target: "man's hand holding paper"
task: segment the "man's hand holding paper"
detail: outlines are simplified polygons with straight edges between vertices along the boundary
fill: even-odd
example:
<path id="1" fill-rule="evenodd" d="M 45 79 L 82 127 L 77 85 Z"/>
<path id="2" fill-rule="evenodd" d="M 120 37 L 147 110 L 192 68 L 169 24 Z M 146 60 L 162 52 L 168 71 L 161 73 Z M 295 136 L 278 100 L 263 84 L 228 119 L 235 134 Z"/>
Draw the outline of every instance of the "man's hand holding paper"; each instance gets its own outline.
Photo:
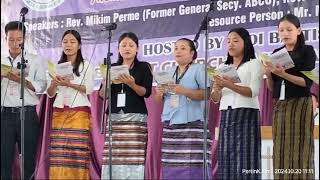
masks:
<path id="1" fill-rule="evenodd" d="M 12 67 L 8 65 L 2 64 L 1 65 L 1 77 L 7 77 L 8 73 L 11 71 Z"/>

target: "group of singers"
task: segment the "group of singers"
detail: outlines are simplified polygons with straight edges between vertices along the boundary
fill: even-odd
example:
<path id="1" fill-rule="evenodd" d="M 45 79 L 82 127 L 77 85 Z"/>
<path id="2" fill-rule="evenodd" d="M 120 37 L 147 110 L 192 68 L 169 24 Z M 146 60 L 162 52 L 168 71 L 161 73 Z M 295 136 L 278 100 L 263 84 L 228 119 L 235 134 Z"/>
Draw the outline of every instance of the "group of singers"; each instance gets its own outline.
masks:
<path id="1" fill-rule="evenodd" d="M 204 65 L 195 63 L 197 52 L 194 42 L 186 38 L 177 39 L 173 53 L 177 65 L 166 70 L 172 77 L 175 83 L 165 86 L 158 85 L 155 89 L 154 101 L 164 104 L 161 116 L 163 131 L 161 149 L 162 179 L 203 179 L 203 143 L 207 143 L 207 151 L 209 175 L 211 180 L 211 138 L 208 132 L 203 131 L 205 98 L 206 89 L 211 89 L 210 99 L 215 103 L 220 103 L 220 111 L 221 115 L 218 140 L 218 179 L 261 179 L 261 173 L 243 173 L 243 169 L 248 170 L 261 170 L 261 147 L 260 114 L 258 97 L 263 75 L 266 75 L 268 88 L 272 92 L 275 103 L 272 116 L 273 122 L 273 169 L 292 171 L 284 173 L 274 173 L 274 179 L 314 179 L 314 161 L 313 112 L 310 88 L 313 82 L 300 71 L 312 71 L 315 67 L 316 56 L 313 46 L 306 45 L 298 17 L 288 13 L 278 21 L 278 30 L 283 46 L 273 51 L 275 52 L 285 48 L 294 62 L 294 68 L 286 69 L 278 64 L 262 64 L 255 56 L 255 51 L 248 31 L 242 27 L 233 29 L 227 34 L 227 59 L 223 65 L 234 65 L 242 83 L 236 82 L 228 76 L 213 75 L 205 82 Z M 91 119 L 89 94 L 93 93 L 94 70 L 90 63 L 83 58 L 81 50 L 81 35 L 76 30 L 67 30 L 63 35 L 61 41 L 63 50 L 58 63 L 71 62 L 74 76 L 73 80 L 60 76 L 46 78 L 46 70 L 40 57 L 28 53 L 24 55 L 28 62 L 29 69 L 25 81 L 25 107 L 24 140 L 25 148 L 24 179 L 34 178 L 35 163 L 37 146 L 40 129 L 36 106 L 40 102 L 36 93 L 46 91 L 49 98 L 54 98 L 50 135 L 50 149 L 48 153 L 50 179 L 89 179 L 90 141 L 90 129 Z M 112 179 L 144 179 L 144 174 L 147 144 L 147 118 L 148 112 L 145 99 L 151 95 L 153 78 L 150 63 L 139 61 L 137 57 L 139 45 L 138 38 L 133 32 L 121 34 L 118 44 L 118 61 L 111 66 L 124 65 L 129 66 L 129 74 L 121 74 L 115 83 L 110 84 L 111 94 L 106 94 L 106 84 L 102 83 L 99 93 L 100 97 L 111 99 L 112 141 Z M 20 96 L 20 72 L 12 70 L 5 75 L 1 75 L 1 179 L 11 179 L 15 144 L 21 147 Z M 5 37 L 9 49 L 8 56 L 1 56 L 1 64 L 16 67 L 22 56 L 20 45 L 24 40 L 25 30 L 18 21 L 11 21 L 5 27 Z M 108 136 L 107 132 L 105 144 L 101 179 L 109 179 Z M 207 139 L 203 139 L 205 132 Z M 307 172 L 303 169 L 313 170 Z"/>

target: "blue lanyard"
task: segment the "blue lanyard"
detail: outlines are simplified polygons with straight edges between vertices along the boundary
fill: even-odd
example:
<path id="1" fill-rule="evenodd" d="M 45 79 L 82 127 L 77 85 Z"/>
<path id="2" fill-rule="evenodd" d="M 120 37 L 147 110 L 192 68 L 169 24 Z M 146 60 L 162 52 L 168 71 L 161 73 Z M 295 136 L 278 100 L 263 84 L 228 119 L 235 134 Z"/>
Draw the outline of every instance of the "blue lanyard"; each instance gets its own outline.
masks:
<path id="1" fill-rule="evenodd" d="M 176 84 L 179 84 L 181 79 L 182 79 L 185 74 L 189 68 L 189 67 L 192 63 L 192 62 L 188 64 L 184 72 L 181 74 L 179 78 L 178 77 L 178 72 L 179 66 L 177 66 L 177 67 L 174 74 L 173 73 L 173 77 L 176 76 L 175 81 Z"/>

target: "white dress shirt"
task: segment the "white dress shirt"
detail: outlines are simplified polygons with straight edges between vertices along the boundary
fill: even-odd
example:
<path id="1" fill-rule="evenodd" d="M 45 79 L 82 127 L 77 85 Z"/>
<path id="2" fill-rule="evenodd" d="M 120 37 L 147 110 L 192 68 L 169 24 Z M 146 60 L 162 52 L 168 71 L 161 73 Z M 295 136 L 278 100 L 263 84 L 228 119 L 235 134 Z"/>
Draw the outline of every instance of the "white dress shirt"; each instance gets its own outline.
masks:
<path id="1" fill-rule="evenodd" d="M 31 90 L 26 87 L 24 89 L 24 94 L 25 106 L 31 106 L 39 104 L 39 99 L 37 93 L 43 93 L 46 89 L 46 69 L 44 59 L 42 59 L 38 56 L 33 54 L 25 53 L 25 58 L 27 61 L 27 65 L 29 68 L 28 72 L 29 72 L 25 78 L 27 80 L 34 86 L 35 92 Z M 7 78 L 3 78 L 1 81 L 1 106 L 8 107 L 21 107 L 22 102 L 20 98 L 20 91 L 21 87 L 20 83 L 12 81 Z M 21 62 L 21 54 L 15 58 L 13 58 L 9 55 L 1 55 L 1 64 L 12 66 L 17 69 L 18 62 Z"/>
<path id="2" fill-rule="evenodd" d="M 258 97 L 262 80 L 263 77 L 262 68 L 261 62 L 255 59 L 253 59 L 241 65 L 237 70 L 237 72 L 240 78 L 241 82 L 242 83 L 236 83 L 236 85 L 248 87 L 250 88 L 252 93 L 252 97 L 247 97 L 235 92 L 232 90 L 226 87 L 222 89 L 222 94 L 220 102 L 220 110 L 227 110 L 230 105 L 232 109 L 239 108 L 248 108 L 259 109 L 259 104 Z"/>
<path id="3" fill-rule="evenodd" d="M 88 95 L 92 93 L 94 85 L 94 71 L 93 66 L 86 61 L 84 61 L 84 67 L 82 63 L 81 63 L 79 67 L 79 71 L 80 75 L 79 77 L 74 74 L 74 79 L 70 81 L 71 83 L 81 85 L 85 85 L 86 87 L 86 93 L 83 93 L 77 90 L 70 87 L 62 86 L 58 86 L 57 89 L 56 93 L 57 93 L 53 106 L 58 108 L 62 108 L 65 106 L 67 106 L 71 108 L 75 107 L 86 106 L 90 107 L 91 106 L 90 102 L 88 98 Z M 48 88 L 50 87 L 52 78 L 49 78 L 48 84 Z"/>

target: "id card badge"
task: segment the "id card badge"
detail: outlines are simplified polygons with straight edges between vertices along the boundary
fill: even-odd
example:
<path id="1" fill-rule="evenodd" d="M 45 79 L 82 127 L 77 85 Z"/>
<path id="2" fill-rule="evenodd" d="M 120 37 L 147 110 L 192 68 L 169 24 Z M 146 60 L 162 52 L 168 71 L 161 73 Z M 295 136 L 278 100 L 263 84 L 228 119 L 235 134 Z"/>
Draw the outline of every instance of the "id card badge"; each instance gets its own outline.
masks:
<path id="1" fill-rule="evenodd" d="M 284 81 L 282 81 L 280 91 L 280 95 L 279 100 L 284 100 L 285 98 L 285 85 Z"/>
<path id="2" fill-rule="evenodd" d="M 63 97 L 63 102 L 64 106 L 68 106 L 69 105 L 68 101 L 69 103 L 69 98 L 67 94 L 64 94 Z"/>
<path id="3" fill-rule="evenodd" d="M 170 96 L 170 103 L 171 107 L 176 108 L 179 106 L 179 96 L 180 95 L 174 94 Z"/>
<path id="4" fill-rule="evenodd" d="M 117 96 L 117 107 L 125 107 L 126 105 L 125 106 L 126 102 L 126 94 L 124 93 L 119 93 Z"/>
<path id="5" fill-rule="evenodd" d="M 218 140 L 219 138 L 219 128 L 217 127 L 215 127 L 215 140 Z"/>
<path id="6" fill-rule="evenodd" d="M 16 83 L 12 81 L 8 81 L 8 85 L 9 93 L 10 96 L 17 95 L 19 94 L 20 88 L 21 87 L 19 87 L 15 84 Z"/>
<path id="7" fill-rule="evenodd" d="M 10 81 L 8 81 L 8 85 L 9 89 L 8 87 L 9 91 L 9 95 L 12 96 L 14 95 L 14 90 L 15 88 Z"/>

